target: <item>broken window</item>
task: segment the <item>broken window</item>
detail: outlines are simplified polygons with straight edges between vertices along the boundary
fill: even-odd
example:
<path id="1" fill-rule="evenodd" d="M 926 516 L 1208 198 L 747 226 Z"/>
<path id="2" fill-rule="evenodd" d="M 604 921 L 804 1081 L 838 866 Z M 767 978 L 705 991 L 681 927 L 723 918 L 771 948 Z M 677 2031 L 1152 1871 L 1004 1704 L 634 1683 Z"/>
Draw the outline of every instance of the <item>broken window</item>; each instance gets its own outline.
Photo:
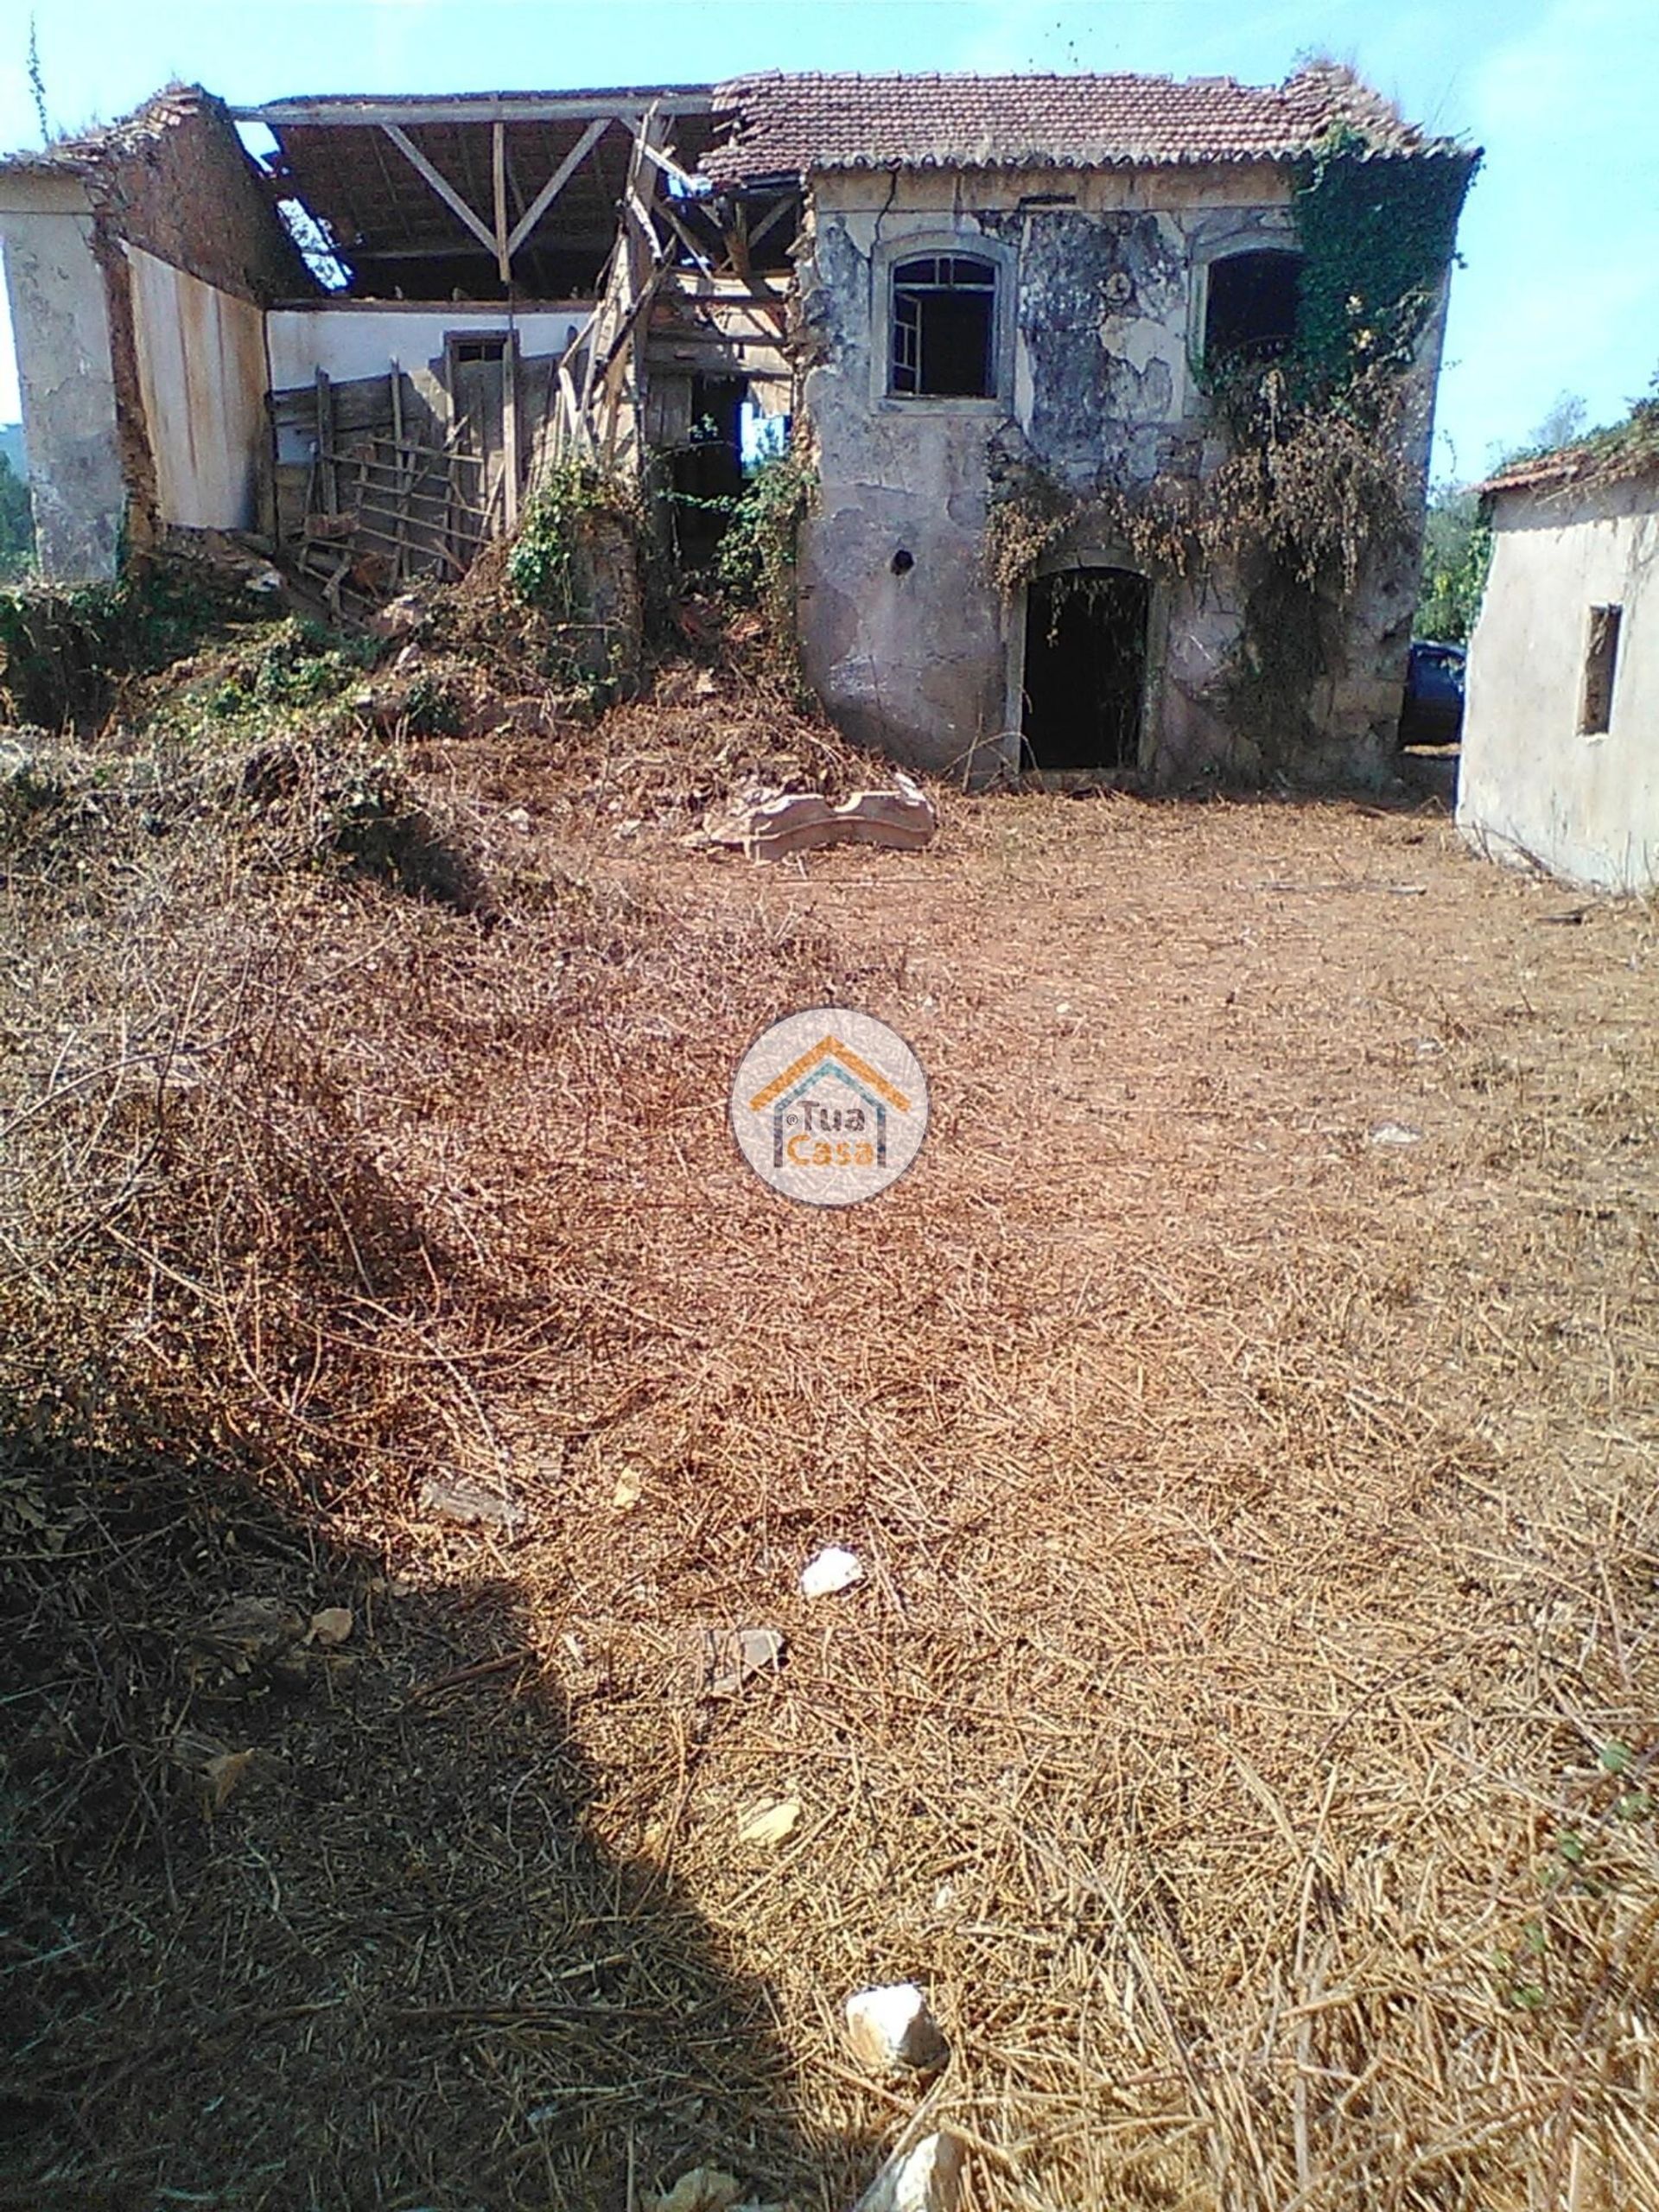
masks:
<path id="1" fill-rule="evenodd" d="M 1584 735 L 1602 735 L 1609 731 L 1622 617 L 1622 605 L 1592 605 L 1590 611 L 1580 719 L 1580 733 Z"/>
<path id="2" fill-rule="evenodd" d="M 996 295 L 996 265 L 978 257 L 942 253 L 913 257 L 895 264 L 893 274 L 891 392 L 914 397 L 992 397 L 995 393 L 994 343 Z"/>
<path id="3" fill-rule="evenodd" d="M 1287 350 L 1295 334 L 1299 304 L 1301 257 L 1294 251 L 1274 249 L 1238 253 L 1210 264 L 1205 303 L 1204 355 L 1212 364 L 1229 359 L 1265 362 L 1278 358 Z"/>

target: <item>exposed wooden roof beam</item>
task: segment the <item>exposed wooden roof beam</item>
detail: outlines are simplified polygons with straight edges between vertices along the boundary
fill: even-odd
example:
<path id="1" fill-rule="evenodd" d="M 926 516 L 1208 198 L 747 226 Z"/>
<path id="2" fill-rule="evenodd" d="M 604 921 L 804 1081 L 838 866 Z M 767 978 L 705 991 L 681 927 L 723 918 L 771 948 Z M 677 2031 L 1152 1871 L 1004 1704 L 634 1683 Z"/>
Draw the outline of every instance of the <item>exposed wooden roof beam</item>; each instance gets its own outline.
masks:
<path id="1" fill-rule="evenodd" d="M 678 183 L 688 194 L 696 197 L 704 197 L 709 190 L 708 180 L 694 178 L 681 168 L 665 151 L 643 142 L 641 149 L 648 159 L 672 181 Z"/>
<path id="2" fill-rule="evenodd" d="M 507 241 L 507 254 L 515 254 L 608 126 L 611 117 L 597 117 L 590 120 L 579 140 L 544 185 L 511 232 Z"/>
<path id="3" fill-rule="evenodd" d="M 492 174 L 493 221 L 493 233 L 499 279 L 505 286 L 511 282 L 511 256 L 509 240 L 509 219 L 506 183 L 505 125 L 499 121 L 492 125 Z"/>
<path id="4" fill-rule="evenodd" d="M 396 122 L 383 122 L 380 127 L 436 194 L 493 255 L 497 253 L 497 237 L 491 226 L 487 226 Z"/>
<path id="5" fill-rule="evenodd" d="M 454 98 L 412 99 L 349 97 L 280 99 L 262 105 L 231 109 L 234 121 L 268 126 L 343 127 L 590 120 L 601 117 L 637 124 L 653 105 L 673 115 L 702 115 L 713 111 L 712 87 L 667 87 L 658 90 L 627 87 L 613 91 L 544 94 L 462 95 Z"/>

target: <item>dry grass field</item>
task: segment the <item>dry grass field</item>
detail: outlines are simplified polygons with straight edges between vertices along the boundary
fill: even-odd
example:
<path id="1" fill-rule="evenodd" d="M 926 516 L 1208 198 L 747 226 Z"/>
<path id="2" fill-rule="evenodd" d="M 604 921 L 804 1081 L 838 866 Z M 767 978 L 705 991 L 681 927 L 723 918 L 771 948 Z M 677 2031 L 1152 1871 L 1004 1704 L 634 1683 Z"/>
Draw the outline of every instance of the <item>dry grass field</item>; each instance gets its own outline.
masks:
<path id="1" fill-rule="evenodd" d="M 414 766 L 435 830 L 467 852 L 470 912 L 293 861 L 314 762 L 261 773 L 165 830 L 48 810 L 12 865 L 1 934 L 5 1600 L 5 2205 L 633 2212 L 700 2162 L 734 2173 L 754 2202 L 842 2212 L 893 2143 L 939 2126 L 965 2140 L 969 2212 L 1630 2212 L 1659 2205 L 1659 1556 L 1654 1489 L 1659 1431 L 1659 920 L 1477 862 L 1437 816 L 1346 804 L 941 795 L 944 834 L 923 856 L 836 850 L 775 873 L 681 845 L 666 798 L 734 772 L 720 706 L 621 710 L 570 745 L 425 740 Z M 730 1069 L 766 1020 L 825 1001 L 859 1005 L 901 1029 L 928 1069 L 934 1118 L 919 1165 L 881 1199 L 842 1214 L 791 1207 L 750 1175 L 725 1128 Z M 925 1982 L 952 2048 L 931 2085 L 869 2080 L 847 2050 L 840 2009 L 863 1983 Z M 226 1606 L 352 1611 L 338 1649 L 253 1650 Z M 775 1627 L 785 1657 L 735 1699 L 705 1694 L 709 1632 Z M 421 1502 L 430 1477 L 507 1488 L 514 1525 L 461 1528 Z M 798 1573 L 826 1542 L 861 1554 L 863 1584 L 808 1603 Z M 800 1811 L 781 1842 L 745 1841 L 745 1818 L 784 1799 Z"/>

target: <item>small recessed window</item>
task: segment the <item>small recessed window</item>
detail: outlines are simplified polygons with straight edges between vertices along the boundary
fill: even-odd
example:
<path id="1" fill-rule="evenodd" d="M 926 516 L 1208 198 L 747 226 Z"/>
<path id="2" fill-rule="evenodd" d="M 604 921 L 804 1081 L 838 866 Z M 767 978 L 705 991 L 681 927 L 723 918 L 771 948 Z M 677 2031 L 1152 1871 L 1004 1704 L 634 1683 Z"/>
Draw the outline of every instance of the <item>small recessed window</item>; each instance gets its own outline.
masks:
<path id="1" fill-rule="evenodd" d="M 506 342 L 505 336 L 486 334 L 452 340 L 454 359 L 457 364 L 479 363 L 501 363 L 505 359 Z"/>
<path id="2" fill-rule="evenodd" d="M 1622 617 L 1621 604 L 1592 605 L 1589 615 L 1579 731 L 1585 735 L 1600 735 L 1609 732 Z"/>
<path id="3" fill-rule="evenodd" d="M 994 347 L 996 289 L 995 264 L 976 257 L 944 254 L 913 257 L 897 264 L 893 271 L 891 387 L 893 394 L 909 397 L 992 397 L 995 392 Z"/>
<path id="4" fill-rule="evenodd" d="M 1299 308 L 1301 257 L 1294 251 L 1274 249 L 1238 253 L 1210 264 L 1206 284 L 1204 353 L 1206 363 L 1216 365 L 1230 360 L 1266 363 L 1286 353 L 1294 338 Z"/>

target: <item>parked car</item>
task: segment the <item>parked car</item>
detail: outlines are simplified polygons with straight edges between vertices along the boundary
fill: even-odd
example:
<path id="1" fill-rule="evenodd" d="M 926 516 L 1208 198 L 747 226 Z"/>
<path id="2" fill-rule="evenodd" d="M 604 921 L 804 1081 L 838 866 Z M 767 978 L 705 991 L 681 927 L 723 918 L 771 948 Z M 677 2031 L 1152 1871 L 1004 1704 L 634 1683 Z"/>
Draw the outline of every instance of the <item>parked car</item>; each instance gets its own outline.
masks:
<path id="1" fill-rule="evenodd" d="M 1413 640 L 1410 645 L 1408 674 L 1399 734 L 1402 746 L 1432 746 L 1454 743 L 1459 741 L 1463 716 L 1466 653 L 1464 645 L 1430 640 Z"/>

